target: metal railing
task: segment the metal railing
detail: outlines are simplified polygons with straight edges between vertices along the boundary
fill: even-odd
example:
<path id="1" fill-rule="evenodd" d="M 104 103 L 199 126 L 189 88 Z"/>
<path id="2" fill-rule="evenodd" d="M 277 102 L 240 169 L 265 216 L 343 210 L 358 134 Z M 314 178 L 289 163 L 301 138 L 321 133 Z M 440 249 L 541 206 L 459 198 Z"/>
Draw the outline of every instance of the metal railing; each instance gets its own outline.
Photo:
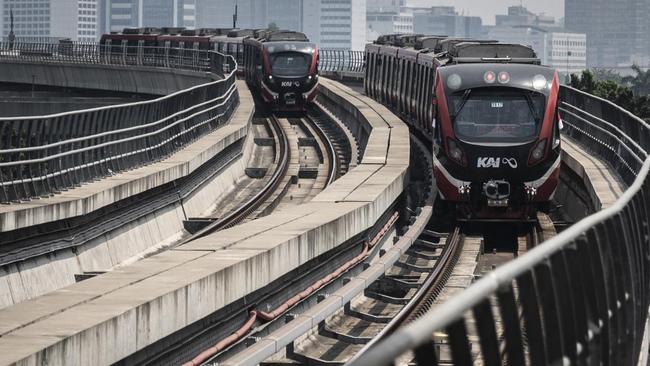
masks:
<path id="1" fill-rule="evenodd" d="M 213 52 L 202 52 L 196 55 L 205 55 L 208 62 L 208 69 L 221 72 L 225 69 L 232 71 L 219 80 L 190 88 L 154 100 L 41 116 L 0 118 L 0 203 L 8 203 L 48 196 L 91 181 L 163 159 L 193 141 L 221 126 L 228 121 L 239 100 L 239 96 L 235 83 L 236 63 L 232 57 Z M 83 54 L 83 48 L 64 52 L 50 53 L 57 45 L 50 45 L 54 47 L 33 48 L 46 51 L 39 56 L 19 47 L 2 51 L 13 53 L 9 56 L 4 54 L 0 57 L 19 57 L 23 58 L 42 57 L 50 61 L 80 63 L 84 60 L 94 63 L 128 65 L 132 62 L 143 62 L 148 59 L 145 54 L 114 57 L 110 54 L 95 53 L 99 48 L 89 48 L 87 56 Z M 162 49 L 149 55 L 174 54 Z M 171 61 L 165 56 L 157 59 Z M 156 65 L 162 67 L 179 67 L 171 66 Z"/>
<path id="2" fill-rule="evenodd" d="M 50 62 L 72 64 L 90 64 L 120 66 L 130 66 L 157 67 L 197 71 L 211 72 L 222 77 L 230 72 L 235 64 L 230 62 L 225 58 L 230 57 L 210 50 L 205 50 L 163 47 L 112 45 L 60 41 L 59 43 L 7 42 L 0 42 L 0 60 L 18 60 L 45 63 Z"/>
<path id="3" fill-rule="evenodd" d="M 618 170 L 630 187 L 614 205 L 586 218 L 520 257 L 494 270 L 465 291 L 432 310 L 423 317 L 399 330 L 358 358 L 350 365 L 391 365 L 399 356 L 413 358 L 421 365 L 438 365 L 441 347 L 449 347 L 450 360 L 457 365 L 470 365 L 478 352 L 485 365 L 549 365 L 566 364 L 637 365 L 642 345 L 650 298 L 650 160 L 648 154 L 650 127 L 642 120 L 609 102 L 566 87 L 562 92 L 563 99 L 562 108 L 567 133 L 585 143 L 587 147 Z M 477 331 L 478 339 L 468 340 L 468 324 Z"/>
<path id="4" fill-rule="evenodd" d="M 627 184 L 631 185 L 640 170 L 650 151 L 650 126 L 639 118 L 610 102 L 568 86 L 562 86 L 561 91 L 561 97 L 560 112 L 565 126 L 564 133 L 577 140 L 612 165 Z"/>
<path id="5" fill-rule="evenodd" d="M 332 50 L 324 49 L 320 51 L 319 71 L 324 72 L 350 72 L 363 74 L 365 66 L 364 59 L 365 55 L 363 51 L 337 50 Z"/>

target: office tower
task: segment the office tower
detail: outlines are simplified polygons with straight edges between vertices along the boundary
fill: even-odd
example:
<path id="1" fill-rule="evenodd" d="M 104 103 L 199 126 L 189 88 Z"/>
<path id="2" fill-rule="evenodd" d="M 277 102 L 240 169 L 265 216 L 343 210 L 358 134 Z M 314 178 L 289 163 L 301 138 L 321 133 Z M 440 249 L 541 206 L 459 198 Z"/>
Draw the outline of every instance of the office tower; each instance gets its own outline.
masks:
<path id="1" fill-rule="evenodd" d="M 366 42 L 366 0 L 303 0 L 303 30 L 311 40 L 319 44 L 321 48 L 336 49 L 342 49 L 363 50 Z"/>
<path id="2" fill-rule="evenodd" d="M 570 30 L 587 34 L 587 62 L 589 67 L 610 68 L 616 68 L 636 63 L 647 67 L 650 53 L 650 0 L 565 0 L 565 27 Z"/>
<path id="3" fill-rule="evenodd" d="M 10 14 L 13 10 L 14 18 L 14 30 L 17 40 L 45 41 L 57 38 L 68 38 L 75 41 L 94 42 L 99 35 L 98 22 L 98 0 L 2 0 L 2 36 L 6 37 L 10 30 Z"/>

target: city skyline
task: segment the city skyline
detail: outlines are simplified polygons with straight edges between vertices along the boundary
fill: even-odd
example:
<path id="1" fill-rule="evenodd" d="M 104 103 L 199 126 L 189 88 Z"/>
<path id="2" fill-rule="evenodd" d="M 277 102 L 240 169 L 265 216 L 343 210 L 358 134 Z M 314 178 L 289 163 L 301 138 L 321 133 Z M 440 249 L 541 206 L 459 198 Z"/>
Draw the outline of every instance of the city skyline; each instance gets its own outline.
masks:
<path id="1" fill-rule="evenodd" d="M 527 0 L 523 1 L 519 0 L 492 0 L 488 2 L 481 0 L 408 0 L 407 4 L 411 6 L 454 6 L 458 12 L 467 15 L 477 16 L 481 17 L 484 25 L 495 25 L 495 15 L 500 14 L 505 14 L 509 6 L 523 5 L 529 10 L 534 13 L 543 13 L 554 17 L 558 19 L 564 17 L 564 0 L 548 0 L 541 2 Z"/>

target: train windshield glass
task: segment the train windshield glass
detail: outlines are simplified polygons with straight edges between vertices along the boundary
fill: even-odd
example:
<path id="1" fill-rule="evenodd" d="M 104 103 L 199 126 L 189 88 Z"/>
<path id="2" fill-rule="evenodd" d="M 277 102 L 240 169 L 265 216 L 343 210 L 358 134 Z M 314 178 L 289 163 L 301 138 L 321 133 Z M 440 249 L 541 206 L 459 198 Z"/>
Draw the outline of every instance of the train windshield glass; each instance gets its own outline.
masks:
<path id="1" fill-rule="evenodd" d="M 310 55 L 297 52 L 279 52 L 271 55 L 271 61 L 273 74 L 277 76 L 303 76 L 308 73 L 309 68 L 311 61 L 311 57 Z"/>
<path id="2" fill-rule="evenodd" d="M 455 132 L 459 138 L 469 142 L 499 141 L 504 142 L 523 142 L 531 140 L 537 136 L 544 116 L 545 98 L 542 94 L 525 91 L 499 92 L 482 91 L 469 89 L 463 92 L 452 95 L 450 99 L 450 110 Z"/>

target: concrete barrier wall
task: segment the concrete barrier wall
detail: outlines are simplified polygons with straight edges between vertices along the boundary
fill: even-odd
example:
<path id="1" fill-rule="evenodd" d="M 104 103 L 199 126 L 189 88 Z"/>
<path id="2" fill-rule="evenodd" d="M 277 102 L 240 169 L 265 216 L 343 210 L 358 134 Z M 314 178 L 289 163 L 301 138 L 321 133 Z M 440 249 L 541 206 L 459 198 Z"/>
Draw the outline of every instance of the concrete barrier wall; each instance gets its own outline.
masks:
<path id="1" fill-rule="evenodd" d="M 132 66 L 128 67 L 103 65 L 81 64 L 40 63 L 25 61 L 1 59 L 0 64 L 0 82 L 43 85 L 70 88 L 80 88 L 155 95 L 167 95 L 194 86 L 216 80 L 213 74 L 174 69 Z"/>
<path id="2" fill-rule="evenodd" d="M 31 365 L 35 364 L 64 365 L 111 364 L 265 286 L 370 228 L 401 194 L 406 186 L 410 147 L 408 129 L 398 118 L 389 113 L 384 113 L 376 103 L 366 100 L 339 84 L 323 80 L 323 87 L 337 94 L 346 95 L 341 102 L 351 104 L 365 104 L 373 108 L 364 108 L 363 118 L 371 127 L 363 162 L 323 191 L 312 202 L 276 212 L 270 215 L 209 236 L 66 288 L 0 311 L 0 364 Z"/>

